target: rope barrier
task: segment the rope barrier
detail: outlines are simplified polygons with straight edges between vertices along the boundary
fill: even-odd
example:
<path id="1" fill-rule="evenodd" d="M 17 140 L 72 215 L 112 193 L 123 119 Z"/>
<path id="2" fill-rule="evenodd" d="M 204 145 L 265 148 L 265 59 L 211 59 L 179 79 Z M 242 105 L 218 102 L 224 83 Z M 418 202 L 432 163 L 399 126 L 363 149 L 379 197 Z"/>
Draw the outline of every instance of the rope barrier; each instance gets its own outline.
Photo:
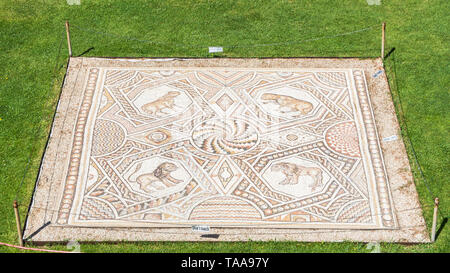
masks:
<path id="1" fill-rule="evenodd" d="M 40 251 L 58 253 L 73 253 L 75 252 L 64 251 L 52 250 L 36 248 L 23 247 L 6 243 L 0 242 L 0 245 L 19 249 L 36 251 Z M 314 234 L 335 233 L 333 234 L 340 233 L 344 233 L 353 232 L 356 230 L 329 230 L 325 231 L 322 230 L 318 231 L 301 231 L 290 234 L 297 235 Z M 166 232 L 148 231 L 142 230 L 136 230 L 134 227 L 133 231 L 134 233 L 149 234 L 156 234 L 179 235 L 187 235 L 193 233 L 188 233 Z M 279 232 L 267 232 L 256 234 L 259 235 L 279 235 L 281 234 L 286 235 L 286 232 L 284 230 Z M 426 227 L 424 223 L 420 225 L 405 226 L 402 228 L 406 229 L 410 229 L 420 227 Z M 218 234 L 220 235 L 231 236 L 242 235 L 242 233 L 228 233 L 224 234 Z M 125 230 L 125 228 L 115 228 L 115 230 Z M 199 236 L 207 234 L 205 233 L 201 234 L 198 234 Z M 363 241 L 358 243 L 364 243 Z"/>
<path id="2" fill-rule="evenodd" d="M 74 253 L 69 251 L 64 251 L 52 250 L 36 248 L 24 247 L 16 245 L 14 245 L 6 243 L 0 242 L 0 245 L 7 246 L 5 247 L 10 247 L 18 249 L 26 250 L 37 251 L 47 252 L 56 253 Z"/>
<path id="3" fill-rule="evenodd" d="M 307 40 L 293 41 L 275 43 L 261 44 L 248 45 L 238 46 L 240 45 L 232 46 L 222 46 L 225 47 L 241 48 L 244 47 L 258 47 L 273 46 L 286 45 L 299 44 L 307 42 L 315 41 L 325 39 L 337 38 L 338 37 L 350 35 L 357 33 L 366 31 L 370 30 L 374 28 L 379 25 L 374 26 L 376 25 L 357 30 L 338 34 L 334 35 L 323 36 L 314 38 L 306 39 Z"/>
<path id="4" fill-rule="evenodd" d="M 401 119 L 401 123 L 404 125 L 405 129 L 404 131 L 408 140 L 414 160 L 417 165 L 420 174 L 424 183 L 424 184 L 432 199 L 434 205 L 434 198 L 439 196 L 434 194 L 424 174 L 413 144 L 410 137 L 409 132 L 408 126 L 405 119 L 402 101 L 400 94 L 397 76 L 395 52 L 395 50 L 392 55 L 393 64 L 394 80 L 395 87 L 398 99 L 399 109 L 400 111 L 399 116 Z M 443 216 L 446 214 L 443 214 L 439 206 L 438 208 L 440 214 L 443 219 L 448 218 L 448 216 Z"/>
<path id="5" fill-rule="evenodd" d="M 352 31 L 331 35 L 322 36 L 301 40 L 269 43 L 253 44 L 222 45 L 223 48 L 246 48 L 263 47 L 278 46 L 293 45 L 325 39 L 330 39 L 368 31 L 379 26 L 375 25 Z M 413 145 L 409 135 L 409 130 L 403 115 L 403 109 L 397 78 L 395 55 L 394 51 L 393 58 L 394 66 L 395 84 L 401 113 L 402 121 L 405 127 L 405 133 L 408 139 L 411 149 L 412 154 L 418 167 L 419 172 L 429 193 L 433 198 L 437 196 L 432 191 L 424 174 Z M 82 31 L 127 40 L 166 46 L 188 48 L 207 48 L 210 46 L 202 45 L 176 44 L 163 43 L 150 40 L 144 40 L 129 36 L 124 36 L 116 34 L 98 31 L 73 25 L 72 27 Z M 16 191 L 15 200 L 18 198 L 20 189 L 22 188 L 25 178 L 31 164 L 31 159 L 35 150 L 35 143 L 37 140 L 42 123 L 39 123 L 32 146 L 22 179 Z M 1 245 L 27 250 L 52 252 L 63 253 L 72 253 L 67 251 L 48 250 L 44 249 L 23 247 L 0 242 Z M 62 35 L 60 42 L 53 72 L 52 89 L 55 82 L 56 74 L 64 36 Z M 397 213 L 421 209 L 429 206 L 425 203 L 422 207 L 418 207 L 402 210 L 393 210 Z M 31 206 L 30 209 L 44 209 L 48 211 L 58 212 L 60 210 L 56 210 Z M 330 231 L 326 231 L 326 233 L 343 232 L 351 232 L 351 230 L 334 230 Z M 142 223 L 143 221 L 128 219 L 117 219 L 121 221 L 132 222 L 138 222 Z M 295 234 L 310 233 L 316 234 L 322 232 L 318 231 L 314 232 L 300 232 Z M 169 223 L 172 225 L 190 226 L 186 224 Z M 360 216 L 344 218 L 340 220 L 349 220 Z M 166 232 L 143 232 L 148 233 L 160 233 L 171 234 Z M 410 226 L 413 227 L 426 226 L 425 222 L 421 225 Z M 145 223 L 161 223 L 154 221 L 145 221 Z M 378 216 L 383 214 L 368 214 L 371 216 Z M 442 211 L 438 208 L 442 218 L 444 218 Z M 82 215 L 79 213 L 68 213 L 72 215 Z M 267 232 L 262 234 L 281 234 Z M 47 97 L 51 95 L 51 92 L 48 92 Z M 408 228 L 407 225 L 401 228 Z M 140 231 L 132 231 L 135 232 L 142 232 Z"/>
<path id="6" fill-rule="evenodd" d="M 316 37 L 308 39 L 302 40 L 291 41 L 274 43 L 250 44 L 244 45 L 221 45 L 222 48 L 244 48 L 259 47 L 274 46 L 287 45 L 300 44 L 304 43 L 318 40 L 335 38 L 354 34 L 370 30 L 374 28 L 379 26 L 379 24 L 348 32 L 331 35 Z M 174 44 L 158 42 L 151 40 L 139 39 L 134 37 L 128 36 L 124 36 L 116 34 L 94 30 L 88 28 L 80 27 L 76 25 L 70 25 L 74 28 L 82 31 L 105 36 L 113 37 L 121 39 L 153 44 L 165 46 L 177 47 L 188 48 L 207 48 L 212 45 L 200 45 L 178 44 Z"/>
<path id="7" fill-rule="evenodd" d="M 25 179 L 28 172 L 29 167 L 31 163 L 31 159 L 34 153 L 35 149 L 35 144 L 38 138 L 42 123 L 40 122 L 36 130 L 32 144 L 31 150 L 28 159 L 23 175 L 18 187 L 17 187 L 14 200 L 18 200 L 19 194 L 19 192 L 23 185 Z M 55 60 L 55 64 L 52 75 L 52 85 L 51 87 L 52 89 L 55 81 L 58 64 L 61 51 L 62 45 L 64 38 L 63 33 L 64 35 L 64 31 L 63 30 L 61 37 L 58 50 L 57 52 L 57 56 Z M 43 101 L 48 101 L 49 95 L 50 97 L 51 92 L 48 92 L 46 97 Z M 42 121 L 43 119 L 44 113 L 43 112 L 41 119 Z"/>
<path id="8" fill-rule="evenodd" d="M 136 230 L 137 229 L 141 229 L 146 227 L 103 227 L 106 228 L 110 228 L 116 230 L 126 230 L 133 229 L 132 232 L 159 234 L 171 234 L 178 235 L 184 233 L 174 232 L 166 232 L 168 231 L 159 232 L 154 230 L 150 231 Z M 333 230 L 330 229 L 326 231 L 299 231 L 294 234 L 311 234 L 324 233 L 347 232 L 351 232 L 355 230 L 351 230 L 345 229 Z M 146 222 L 136 220 L 128 219 L 118 219 L 123 222 L 140 223 L 152 223 L 150 224 L 161 223 L 154 221 L 144 221 Z M 423 207 L 419 206 L 417 207 L 401 210 L 395 210 L 396 213 L 404 213 L 415 210 L 422 209 Z M 425 223 L 421 224 L 408 226 L 401 226 L 402 229 L 406 229 L 418 227 L 423 227 L 427 228 Z M 169 223 L 167 224 L 188 228 L 192 226 L 192 225 L 187 224 L 173 223 Z M 279 232 L 262 232 L 258 234 L 284 234 L 282 230 Z M 59 211 L 55 210 L 37 207 L 33 207 L 31 208 L 42 209 L 52 211 Z M 228 233 L 224 235 L 239 235 L 242 233 Z M 79 213 L 70 213 L 68 214 L 77 216 L 82 215 Z M 347 218 L 341 218 L 344 220 L 354 219 L 356 217 L 349 217 Z M 369 214 L 372 216 L 382 215 L 380 214 Z M 88 227 L 86 226 L 82 228 L 98 228 L 96 227 Z M 71 225 L 67 225 L 67 227 L 72 227 Z M 190 234 L 189 232 L 185 234 Z M 345 222 L 342 224 L 346 224 Z"/>

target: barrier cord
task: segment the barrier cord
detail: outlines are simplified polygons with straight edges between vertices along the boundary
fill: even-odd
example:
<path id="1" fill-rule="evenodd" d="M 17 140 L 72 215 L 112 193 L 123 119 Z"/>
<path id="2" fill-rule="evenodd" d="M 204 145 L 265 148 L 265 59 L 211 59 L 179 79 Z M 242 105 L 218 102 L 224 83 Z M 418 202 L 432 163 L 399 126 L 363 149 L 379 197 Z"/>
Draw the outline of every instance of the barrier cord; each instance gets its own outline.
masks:
<path id="1" fill-rule="evenodd" d="M 397 94 L 398 102 L 400 112 L 398 116 L 401 118 L 401 122 L 404 126 L 404 131 L 408 140 L 409 146 L 410 146 L 413 157 L 418 169 L 423 182 L 432 199 L 434 205 L 434 197 L 438 197 L 431 189 L 431 187 L 427 180 L 422 168 L 410 136 L 408 126 L 405 118 L 403 105 L 402 100 L 400 94 L 400 89 L 398 84 L 396 64 L 395 51 L 391 53 L 392 55 L 394 78 L 395 89 Z M 442 211 L 438 205 L 438 210 L 440 215 L 443 219 L 448 218 Z"/>
<path id="2" fill-rule="evenodd" d="M 376 27 L 379 27 L 379 25 L 375 25 L 367 27 L 348 32 L 341 33 L 333 35 L 321 36 L 303 40 L 288 41 L 284 42 L 270 43 L 255 44 L 239 45 L 223 45 L 219 47 L 226 48 L 242 48 L 263 47 L 272 46 L 289 45 L 300 44 L 304 43 L 318 40 L 335 38 L 354 34 L 370 30 Z M 141 39 L 129 36 L 124 36 L 107 32 L 104 32 L 82 27 L 75 25 L 70 26 L 74 28 L 80 30 L 84 32 L 93 33 L 93 34 L 107 36 L 127 40 L 153 44 L 172 47 L 191 48 L 207 48 L 211 45 L 200 45 L 178 44 L 174 44 L 158 42 L 150 40 Z"/>
<path id="3" fill-rule="evenodd" d="M 36 148 L 36 144 L 42 124 L 42 122 L 39 122 L 39 125 L 37 126 L 35 134 L 33 140 L 32 145 L 28 159 L 25 168 L 23 175 L 18 187 L 17 187 L 14 200 L 18 200 L 19 196 L 19 192 L 22 187 L 30 166 L 31 162 L 31 158 L 32 158 Z M 52 75 L 51 87 L 51 91 L 53 89 L 55 82 L 56 78 L 56 74 L 60 56 L 61 52 L 62 45 L 64 38 L 64 31 L 62 31 L 56 58 L 55 60 L 55 64 Z M 48 92 L 46 97 L 43 101 L 48 101 L 49 97 L 50 99 L 51 92 L 52 91 Z M 42 114 L 41 121 L 44 119 L 44 115 L 45 113 L 43 110 Z"/>
<path id="4" fill-rule="evenodd" d="M 223 45 L 222 48 L 244 48 L 263 47 L 302 44 L 303 43 L 325 39 L 330 39 L 354 34 L 367 31 L 379 26 L 375 25 L 347 32 L 331 35 L 322 36 L 301 40 L 271 43 L 251 44 Z M 412 154 L 416 163 L 420 174 L 429 193 L 432 197 L 436 197 L 431 188 L 425 176 L 415 150 L 409 135 L 409 132 L 404 115 L 403 107 L 401 99 L 397 77 L 397 73 L 395 56 L 395 52 L 393 52 L 393 58 L 394 81 L 397 93 L 401 114 L 399 115 L 405 128 L 405 133 L 408 139 L 409 144 L 411 148 Z M 166 46 L 188 48 L 207 48 L 210 46 L 202 45 L 176 44 L 163 43 L 150 40 L 139 39 L 134 37 L 121 35 L 105 32 L 98 31 L 91 29 L 80 27 L 76 25 L 70 25 L 74 28 L 85 32 L 127 40 Z M 37 128 L 33 143 L 23 176 L 16 191 L 15 200 L 17 200 L 19 196 L 19 192 L 23 185 L 27 173 L 31 164 L 31 159 L 36 149 L 35 145 L 41 128 L 42 122 L 40 122 Z M 58 65 L 64 38 L 64 31 L 62 31 L 61 38 L 58 49 L 53 72 L 52 85 L 51 89 L 54 87 Z M 27 250 L 52 252 L 65 253 L 70 253 L 72 252 L 23 247 L 0 242 L 0 245 Z M 432 207 L 425 203 L 422 207 L 418 207 L 402 210 L 394 210 L 396 213 L 409 211 L 423 208 L 424 207 Z M 32 207 L 29 209 L 44 209 L 47 211 L 59 211 L 46 208 Z M 119 219 L 120 221 L 141 222 L 141 221 L 126 219 Z M 440 208 L 438 207 L 441 217 L 446 218 Z M 340 231 L 345 232 L 350 232 L 347 230 L 335 230 L 330 232 L 336 232 Z M 411 226 L 412 227 L 424 226 L 426 224 Z M 370 216 L 375 216 L 381 214 L 370 214 Z M 48 92 L 47 97 L 51 96 L 51 92 Z M 312 233 L 321 233 L 319 232 L 309 232 Z M 272 234 L 270 233 L 261 233 L 264 234 Z M 177 223 L 169 223 L 172 225 Z M 188 226 L 184 224 L 179 225 Z M 353 219 L 354 217 L 347 219 Z"/>
<path id="5" fill-rule="evenodd" d="M 53 250 L 37 248 L 24 247 L 16 245 L 6 243 L 2 242 L 0 242 L 0 245 L 13 248 L 25 250 L 38 251 L 46 252 L 57 253 L 73 253 L 75 252 L 65 251 Z"/>

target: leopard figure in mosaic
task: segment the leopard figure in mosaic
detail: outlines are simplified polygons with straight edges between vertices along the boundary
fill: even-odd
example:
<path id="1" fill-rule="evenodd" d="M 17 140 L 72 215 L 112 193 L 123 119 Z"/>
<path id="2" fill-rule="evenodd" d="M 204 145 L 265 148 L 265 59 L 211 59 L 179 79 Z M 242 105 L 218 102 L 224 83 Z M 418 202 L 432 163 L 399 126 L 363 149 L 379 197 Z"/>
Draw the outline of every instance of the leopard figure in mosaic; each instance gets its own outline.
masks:
<path id="1" fill-rule="evenodd" d="M 313 179 L 314 183 L 310 186 L 312 191 L 321 186 L 322 186 L 322 169 L 315 167 L 307 167 L 291 163 L 283 162 L 273 164 L 270 171 L 276 172 L 280 172 L 285 175 L 285 179 L 278 184 L 285 185 L 294 185 L 299 183 L 299 176 L 309 176 Z"/>
<path id="2" fill-rule="evenodd" d="M 291 113 L 292 112 L 298 112 L 304 115 L 308 114 L 313 109 L 313 105 L 309 102 L 303 100 L 297 99 L 293 97 L 284 95 L 268 93 L 266 93 L 261 96 L 261 100 L 262 99 L 264 104 L 269 103 L 274 103 L 278 105 L 279 105 L 280 109 L 285 108 L 289 109 Z M 287 111 L 280 111 L 283 113 L 289 112 Z"/>
<path id="3" fill-rule="evenodd" d="M 141 174 L 135 179 L 131 178 L 142 168 L 142 163 L 137 164 L 135 171 L 129 176 L 129 181 L 133 183 L 139 183 L 140 189 L 148 193 L 150 193 L 156 190 L 163 190 L 168 187 L 171 187 L 179 183 L 183 182 L 183 180 L 176 179 L 170 174 L 178 169 L 178 168 L 175 164 L 168 162 L 164 162 L 159 165 L 153 172 Z M 165 187 L 161 186 L 160 183 L 162 183 Z"/>
<path id="4" fill-rule="evenodd" d="M 181 94 L 179 91 L 169 91 L 168 93 L 154 101 L 145 104 L 141 107 L 142 111 L 143 111 L 151 115 L 164 114 L 168 114 L 162 111 L 165 109 L 169 109 L 172 110 L 176 107 L 175 102 L 175 98 Z"/>

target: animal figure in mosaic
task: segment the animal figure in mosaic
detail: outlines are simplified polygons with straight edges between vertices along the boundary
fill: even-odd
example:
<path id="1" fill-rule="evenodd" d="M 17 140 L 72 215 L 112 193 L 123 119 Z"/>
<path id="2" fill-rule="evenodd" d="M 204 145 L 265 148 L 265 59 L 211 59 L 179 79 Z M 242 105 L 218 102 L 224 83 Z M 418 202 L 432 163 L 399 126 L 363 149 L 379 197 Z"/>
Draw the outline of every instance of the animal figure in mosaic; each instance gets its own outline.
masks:
<path id="1" fill-rule="evenodd" d="M 180 91 L 169 91 L 169 92 L 156 100 L 143 105 L 141 108 L 142 110 L 143 111 L 151 115 L 156 115 L 161 113 L 164 114 L 168 114 L 162 111 L 165 109 L 175 110 L 174 108 L 176 107 L 175 102 L 175 98 L 180 95 Z"/>
<path id="2" fill-rule="evenodd" d="M 179 183 L 183 182 L 183 180 L 176 179 L 170 174 L 179 168 L 174 164 L 169 162 L 165 162 L 158 165 L 155 170 L 149 173 L 145 173 L 140 175 L 135 179 L 130 179 L 142 168 L 142 163 L 139 163 L 136 167 L 135 171 L 129 177 L 129 182 L 136 182 L 140 185 L 140 189 L 148 193 L 150 193 L 155 190 L 162 190 L 168 187 L 171 187 Z M 160 186 L 161 182 L 165 187 Z"/>
<path id="3" fill-rule="evenodd" d="M 278 184 L 285 185 L 294 185 L 300 182 L 299 179 L 300 176 L 310 176 L 315 182 L 310 186 L 312 191 L 313 191 L 318 187 L 322 186 L 322 171 L 320 168 L 312 167 L 307 167 L 295 164 L 293 163 L 282 162 L 274 164 L 271 168 L 271 171 L 284 173 L 285 179 Z"/>
<path id="4" fill-rule="evenodd" d="M 303 100 L 297 99 L 293 97 L 284 95 L 270 93 L 266 93 L 261 96 L 263 103 L 274 103 L 278 105 L 279 105 L 280 109 L 282 108 L 286 108 L 290 110 L 291 111 L 281 111 L 282 113 L 291 112 L 299 112 L 304 115 L 308 114 L 313 108 L 313 105 L 309 102 Z"/>

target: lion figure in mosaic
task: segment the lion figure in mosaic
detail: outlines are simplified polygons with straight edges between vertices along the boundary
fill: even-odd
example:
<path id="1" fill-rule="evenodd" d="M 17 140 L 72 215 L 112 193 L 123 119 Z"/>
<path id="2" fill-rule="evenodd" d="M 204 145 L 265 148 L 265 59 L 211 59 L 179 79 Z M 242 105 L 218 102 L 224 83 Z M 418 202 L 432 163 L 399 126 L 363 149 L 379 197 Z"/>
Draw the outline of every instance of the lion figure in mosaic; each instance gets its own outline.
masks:
<path id="1" fill-rule="evenodd" d="M 291 163 L 283 162 L 274 164 L 271 168 L 271 171 L 276 172 L 280 172 L 285 175 L 285 179 L 278 184 L 285 185 L 294 185 L 300 182 L 299 179 L 300 176 L 309 176 L 313 179 L 314 183 L 310 186 L 312 191 L 321 186 L 322 186 L 322 171 L 320 168 L 312 167 L 307 167 Z"/>
<path id="2" fill-rule="evenodd" d="M 142 111 L 151 115 L 164 114 L 168 114 L 162 111 L 165 109 L 175 110 L 174 108 L 176 107 L 175 102 L 175 98 L 180 95 L 180 91 L 169 91 L 168 93 L 159 98 L 154 101 L 145 104 L 141 107 Z"/>
<path id="3" fill-rule="evenodd" d="M 279 105 L 280 109 L 284 108 L 285 109 L 289 109 L 289 111 L 281 111 L 282 113 L 291 112 L 299 112 L 304 115 L 308 114 L 313 108 L 313 105 L 309 102 L 303 100 L 297 99 L 293 97 L 284 95 L 268 93 L 266 93 L 261 96 L 261 100 L 262 99 L 264 104 L 269 103 L 274 103 L 278 105 Z"/>
<path id="4" fill-rule="evenodd" d="M 140 175 L 134 180 L 130 179 L 142 168 L 142 163 L 139 163 L 136 167 L 135 171 L 129 177 L 129 182 L 137 182 L 139 185 L 141 190 L 146 191 L 144 192 L 150 193 L 156 190 L 162 190 L 168 187 L 171 187 L 179 183 L 183 182 L 183 181 L 175 178 L 170 174 L 179 168 L 174 164 L 169 162 L 164 162 L 159 165 L 153 171 L 149 173 L 145 173 Z M 166 187 L 163 187 L 160 185 L 161 183 Z"/>

